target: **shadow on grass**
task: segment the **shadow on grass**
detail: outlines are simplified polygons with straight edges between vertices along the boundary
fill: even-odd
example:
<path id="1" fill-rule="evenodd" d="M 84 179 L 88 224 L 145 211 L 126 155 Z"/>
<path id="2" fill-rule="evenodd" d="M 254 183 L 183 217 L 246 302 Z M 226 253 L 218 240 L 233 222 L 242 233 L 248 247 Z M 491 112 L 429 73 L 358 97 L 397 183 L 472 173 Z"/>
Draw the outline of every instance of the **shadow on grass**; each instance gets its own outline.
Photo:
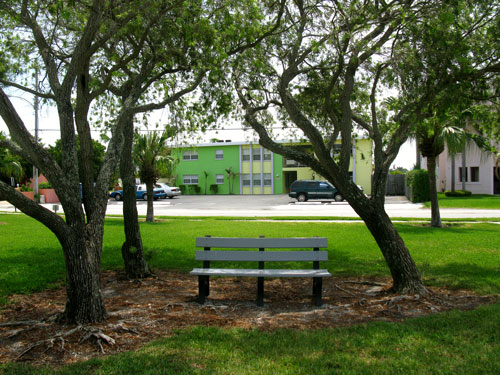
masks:
<path id="1" fill-rule="evenodd" d="M 216 374 L 407 374 L 452 374 L 467 375 L 500 373 L 500 363 L 497 356 L 500 351 L 500 303 L 465 312 L 456 311 L 408 320 L 402 323 L 374 322 L 350 327 L 315 330 L 282 330 L 271 332 L 255 330 L 198 327 L 175 332 L 172 336 L 153 342 L 136 352 L 130 352 L 55 369 L 19 364 L 3 364 L 4 374 Z"/>
<path id="2" fill-rule="evenodd" d="M 451 288 L 458 289 L 464 289 L 475 290 L 476 292 L 488 294 L 500 294 L 500 264 L 488 268 L 468 263 L 449 263 L 445 265 L 439 266 L 430 265 L 426 263 L 418 266 L 424 278 L 432 285 L 444 285 Z"/>

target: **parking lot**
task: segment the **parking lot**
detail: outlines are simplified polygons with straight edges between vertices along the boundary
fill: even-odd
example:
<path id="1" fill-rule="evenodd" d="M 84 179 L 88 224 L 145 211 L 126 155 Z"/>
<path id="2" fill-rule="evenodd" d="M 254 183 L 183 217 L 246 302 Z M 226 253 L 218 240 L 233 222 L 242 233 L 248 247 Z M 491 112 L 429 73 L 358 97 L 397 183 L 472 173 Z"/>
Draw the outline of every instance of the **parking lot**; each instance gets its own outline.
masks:
<path id="1" fill-rule="evenodd" d="M 219 216 L 242 217 L 306 217 L 310 216 L 321 217 L 350 218 L 358 216 L 346 201 L 338 202 L 331 200 L 313 200 L 305 202 L 298 202 L 285 194 L 281 195 L 189 195 L 154 201 L 155 216 Z M 430 208 L 424 208 L 422 204 L 413 204 L 404 197 L 398 196 L 394 197 L 388 196 L 386 200 L 385 209 L 390 217 L 431 218 Z M 454 209 L 442 209 L 440 211 L 442 218 L 457 218 L 500 217 L 500 210 Z M 122 215 L 123 202 L 109 199 L 107 210 L 107 215 Z M 138 215 L 146 216 L 147 201 L 137 200 Z M 0 212 L 15 212 L 14 207 L 6 201 L 0 201 Z M 54 204 L 45 204 L 46 209 L 53 210 Z M 62 212 L 62 207 L 58 205 L 58 212 Z"/>
<path id="2" fill-rule="evenodd" d="M 172 199 L 158 200 L 154 202 L 155 215 L 162 216 L 223 216 L 246 217 L 304 217 L 308 216 L 327 217 L 359 217 L 346 201 L 338 202 L 331 200 L 313 200 L 305 202 L 298 202 L 284 194 L 282 195 L 189 195 L 177 197 Z M 424 208 L 422 204 L 413 204 L 404 197 L 398 196 L 387 196 L 385 208 L 390 217 L 404 217 L 431 218 L 430 208 Z M 500 217 L 500 210 L 445 209 L 441 209 L 441 217 L 448 218 Z M 108 206 L 107 213 L 121 215 L 123 203 L 110 200 Z M 137 201 L 139 215 L 146 215 L 146 201 Z"/>

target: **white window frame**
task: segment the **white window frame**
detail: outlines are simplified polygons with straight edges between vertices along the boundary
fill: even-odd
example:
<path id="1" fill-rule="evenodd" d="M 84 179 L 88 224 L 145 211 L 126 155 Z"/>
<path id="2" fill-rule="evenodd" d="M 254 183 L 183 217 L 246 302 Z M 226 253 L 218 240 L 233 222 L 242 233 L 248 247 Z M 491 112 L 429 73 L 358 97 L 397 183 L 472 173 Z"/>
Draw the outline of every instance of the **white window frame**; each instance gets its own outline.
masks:
<path id="1" fill-rule="evenodd" d="M 224 158 L 224 150 L 217 149 L 219 150 L 215 150 L 215 160 L 223 160 Z"/>
<path id="2" fill-rule="evenodd" d="M 199 179 L 198 175 L 183 175 L 183 181 L 184 185 L 198 185 L 199 181 Z"/>
<path id="3" fill-rule="evenodd" d="M 185 150 L 187 151 L 183 151 L 183 161 L 191 161 L 198 160 L 198 151 L 196 150 Z"/>
<path id="4" fill-rule="evenodd" d="M 216 174 L 216 184 L 220 185 L 223 184 L 224 184 L 224 174 Z"/>

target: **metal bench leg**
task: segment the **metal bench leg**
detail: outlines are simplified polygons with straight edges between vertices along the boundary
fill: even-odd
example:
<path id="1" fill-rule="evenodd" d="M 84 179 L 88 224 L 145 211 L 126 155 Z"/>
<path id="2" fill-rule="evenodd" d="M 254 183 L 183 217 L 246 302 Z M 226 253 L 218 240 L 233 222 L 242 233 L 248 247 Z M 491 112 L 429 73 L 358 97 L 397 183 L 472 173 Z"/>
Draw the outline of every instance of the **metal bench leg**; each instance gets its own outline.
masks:
<path id="1" fill-rule="evenodd" d="M 318 307 L 322 305 L 322 278 L 318 277 L 314 277 L 313 280 L 313 304 Z"/>
<path id="2" fill-rule="evenodd" d="M 202 276 L 200 275 L 198 279 L 199 283 L 199 294 L 198 301 L 200 304 L 204 304 L 206 298 L 209 294 L 209 276 Z"/>
<path id="3" fill-rule="evenodd" d="M 263 307 L 262 306 L 264 305 L 264 278 L 262 277 L 258 277 L 257 279 L 258 283 L 257 300 L 257 306 Z"/>

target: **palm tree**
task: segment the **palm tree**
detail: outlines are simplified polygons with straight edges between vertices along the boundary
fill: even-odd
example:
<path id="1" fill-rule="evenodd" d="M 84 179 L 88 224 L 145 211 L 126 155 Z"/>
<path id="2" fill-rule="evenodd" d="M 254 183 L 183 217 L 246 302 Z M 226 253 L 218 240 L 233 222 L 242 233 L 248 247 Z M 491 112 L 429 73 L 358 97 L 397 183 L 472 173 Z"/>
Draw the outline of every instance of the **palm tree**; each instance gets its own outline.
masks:
<path id="1" fill-rule="evenodd" d="M 0 176 L 9 177 L 15 177 L 20 178 L 24 176 L 24 169 L 18 157 L 14 155 L 7 149 L 0 149 Z M 0 131 L 0 138 L 2 135 Z"/>
<path id="2" fill-rule="evenodd" d="M 154 221 L 153 200 L 153 193 L 154 185 L 162 173 L 168 169 L 168 165 L 172 162 L 172 157 L 169 155 L 170 151 L 167 145 L 167 141 L 172 137 L 172 130 L 169 128 L 161 133 L 155 131 L 149 132 L 144 135 L 137 134 L 133 151 L 134 157 L 134 161 L 139 171 L 139 176 L 142 182 L 146 184 L 147 200 L 147 210 L 146 221 L 150 222 Z"/>
<path id="3" fill-rule="evenodd" d="M 483 137 L 473 132 L 467 121 L 473 114 L 469 109 L 456 114 L 447 114 L 443 119 L 437 116 L 429 118 L 425 120 L 417 126 L 416 131 L 417 144 L 422 156 L 427 158 L 427 165 L 429 180 L 429 186 L 431 205 L 431 226 L 436 227 L 442 227 L 437 194 L 436 179 L 436 159 L 444 150 L 446 145 L 452 158 L 452 168 L 454 168 L 454 155 L 465 150 L 466 144 L 472 141 L 482 149 L 489 149 L 487 140 Z M 454 171 L 452 171 L 452 186 L 454 189 Z"/>

